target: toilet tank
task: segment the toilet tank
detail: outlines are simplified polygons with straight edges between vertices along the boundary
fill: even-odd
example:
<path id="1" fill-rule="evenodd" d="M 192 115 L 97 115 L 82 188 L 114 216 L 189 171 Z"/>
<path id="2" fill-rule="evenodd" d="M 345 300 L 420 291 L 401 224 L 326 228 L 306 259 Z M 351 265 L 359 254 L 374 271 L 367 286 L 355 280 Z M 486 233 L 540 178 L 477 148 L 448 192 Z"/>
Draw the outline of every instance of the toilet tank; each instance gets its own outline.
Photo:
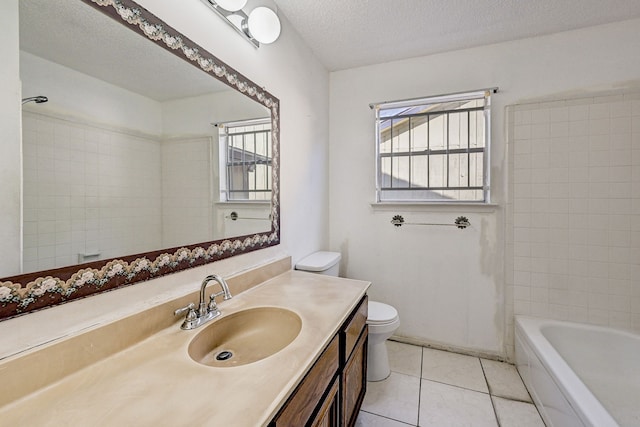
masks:
<path id="1" fill-rule="evenodd" d="M 304 258 L 296 264 L 295 268 L 298 270 L 321 274 L 334 276 L 338 276 L 339 272 L 339 262 L 342 255 L 338 252 L 318 251 Z"/>

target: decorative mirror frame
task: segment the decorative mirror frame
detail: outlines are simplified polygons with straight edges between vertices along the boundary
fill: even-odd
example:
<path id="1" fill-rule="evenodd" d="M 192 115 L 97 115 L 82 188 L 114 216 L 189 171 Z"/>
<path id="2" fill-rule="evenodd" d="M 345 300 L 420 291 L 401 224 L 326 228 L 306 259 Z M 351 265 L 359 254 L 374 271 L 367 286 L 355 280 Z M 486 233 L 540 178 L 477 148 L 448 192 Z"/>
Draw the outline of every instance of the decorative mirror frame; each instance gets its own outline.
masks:
<path id="1" fill-rule="evenodd" d="M 271 230 L 266 232 L 148 252 L 15 276 L 0 279 L 0 321 L 20 315 L 133 284 L 244 253 L 280 244 L 279 170 L 279 100 L 271 94 L 180 33 L 132 0 L 80 0 L 142 35 L 171 53 L 199 68 L 211 76 L 268 108 L 271 112 L 272 130 L 272 171 Z"/>

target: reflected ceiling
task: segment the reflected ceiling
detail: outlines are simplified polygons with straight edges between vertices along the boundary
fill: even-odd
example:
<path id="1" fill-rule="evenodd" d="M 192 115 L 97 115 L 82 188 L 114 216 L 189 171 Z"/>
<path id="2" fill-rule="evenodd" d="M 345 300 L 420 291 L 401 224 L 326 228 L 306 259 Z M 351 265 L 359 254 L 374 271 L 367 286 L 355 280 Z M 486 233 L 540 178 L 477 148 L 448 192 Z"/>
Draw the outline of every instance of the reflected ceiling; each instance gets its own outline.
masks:
<path id="1" fill-rule="evenodd" d="M 20 45 L 22 49 L 38 56 L 84 73 L 160 102 L 228 90 L 230 88 L 185 61 L 175 60 L 175 56 L 161 48 L 149 49 L 149 41 L 141 36 L 132 37 L 130 32 L 121 30 L 122 24 L 113 20 L 105 19 L 99 13 L 87 14 L 86 9 L 90 7 L 75 0 L 31 0 L 20 2 Z M 123 63 L 123 52 L 132 59 Z M 156 72 L 161 64 L 162 73 Z"/>

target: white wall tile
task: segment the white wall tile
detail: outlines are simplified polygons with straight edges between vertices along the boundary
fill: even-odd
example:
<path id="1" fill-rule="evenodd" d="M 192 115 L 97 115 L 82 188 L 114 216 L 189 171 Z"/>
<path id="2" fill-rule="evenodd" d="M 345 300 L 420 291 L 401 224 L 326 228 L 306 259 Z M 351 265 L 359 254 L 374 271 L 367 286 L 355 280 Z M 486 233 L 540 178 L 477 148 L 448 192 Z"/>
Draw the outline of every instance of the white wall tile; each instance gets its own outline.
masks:
<path id="1" fill-rule="evenodd" d="M 518 180 L 511 189 L 515 207 L 507 220 L 514 228 L 513 264 L 514 272 L 514 312 L 640 330 L 640 317 L 631 315 L 640 311 L 640 265 L 640 136 L 640 111 L 636 104 L 621 98 L 595 97 L 567 102 L 568 106 L 555 109 L 546 108 L 538 104 L 529 106 L 520 117 L 521 124 L 527 124 L 528 135 L 535 142 L 530 151 L 531 170 L 523 170 L 530 165 L 520 159 L 510 164 L 512 176 Z M 515 150 L 524 140 L 512 140 Z"/>
<path id="2" fill-rule="evenodd" d="M 531 111 L 515 111 L 515 125 L 531 124 L 532 116 Z"/>
<path id="3" fill-rule="evenodd" d="M 589 106 L 589 119 L 591 120 L 609 118 L 610 116 L 610 108 L 611 108 L 609 103 L 594 103 Z"/>
<path id="4" fill-rule="evenodd" d="M 514 138 L 517 140 L 522 140 L 531 139 L 531 125 L 527 124 L 525 125 L 519 125 L 515 126 L 514 133 Z"/>
<path id="5" fill-rule="evenodd" d="M 37 186 L 25 185 L 25 211 L 30 219 L 36 220 L 29 227 L 40 246 L 44 245 L 37 253 L 37 260 L 30 260 L 29 265 L 38 269 L 66 266 L 77 262 L 77 254 L 101 249 L 103 245 L 110 246 L 102 257 L 108 257 L 107 252 L 113 255 L 146 251 L 159 247 L 160 228 L 150 229 L 134 225 L 126 220 L 120 223 L 120 228 L 109 228 L 111 245 L 101 239 L 98 230 L 103 211 L 99 209 L 100 205 L 117 207 L 108 211 L 107 218 L 130 216 L 126 213 L 134 210 L 141 194 L 153 195 L 148 203 L 155 207 L 145 213 L 146 224 L 157 222 L 151 217 L 160 215 L 160 184 L 159 143 L 113 131 L 97 129 L 90 123 L 80 124 L 32 113 L 24 113 L 34 119 L 25 121 L 27 134 L 37 133 L 37 139 L 25 139 L 24 143 L 30 153 L 35 151 L 27 147 L 36 147 L 35 168 L 25 168 L 26 183 L 35 182 Z M 114 236 L 135 236 L 136 250 L 113 246 Z M 97 152 L 108 154 L 107 158 L 99 162 L 96 157 Z M 130 182 L 138 182 L 137 186 L 131 186 Z"/>
<path id="6" fill-rule="evenodd" d="M 569 121 L 581 121 L 589 119 L 589 105 L 574 105 L 569 107 Z"/>

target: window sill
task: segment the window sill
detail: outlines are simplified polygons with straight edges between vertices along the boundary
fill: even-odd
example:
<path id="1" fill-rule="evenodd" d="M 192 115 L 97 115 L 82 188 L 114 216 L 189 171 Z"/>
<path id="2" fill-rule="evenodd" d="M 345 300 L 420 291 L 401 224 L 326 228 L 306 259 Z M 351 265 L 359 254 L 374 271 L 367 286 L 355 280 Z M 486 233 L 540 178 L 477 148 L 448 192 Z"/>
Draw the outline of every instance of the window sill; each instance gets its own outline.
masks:
<path id="1" fill-rule="evenodd" d="M 407 211 L 432 211 L 445 210 L 471 212 L 493 212 L 499 209 L 501 205 L 494 203 L 472 202 L 377 202 L 369 204 L 374 211 L 396 211 L 400 209 Z"/>
<path id="2" fill-rule="evenodd" d="M 253 206 L 257 207 L 266 206 L 270 206 L 272 201 L 254 201 L 250 200 L 244 201 L 236 200 L 234 201 L 218 201 L 214 202 L 214 205 L 227 206 L 227 207 L 236 205 L 237 206 Z"/>

